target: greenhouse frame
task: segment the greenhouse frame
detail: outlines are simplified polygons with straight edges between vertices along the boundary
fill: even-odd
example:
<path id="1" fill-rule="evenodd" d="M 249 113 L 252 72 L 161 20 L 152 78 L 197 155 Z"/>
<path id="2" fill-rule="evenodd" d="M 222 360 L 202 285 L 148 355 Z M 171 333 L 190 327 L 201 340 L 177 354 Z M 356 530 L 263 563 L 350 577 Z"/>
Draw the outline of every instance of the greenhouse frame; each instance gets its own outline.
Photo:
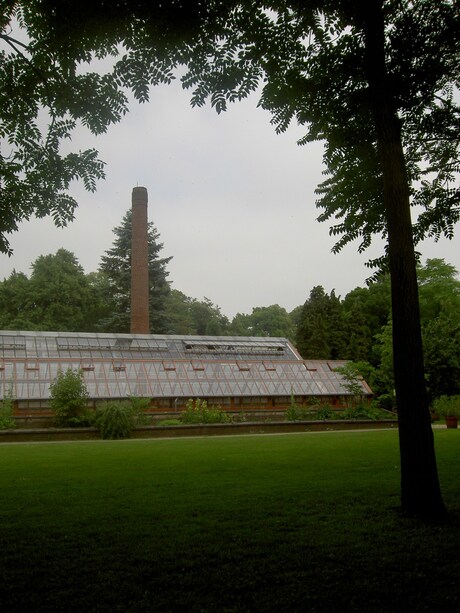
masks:
<path id="1" fill-rule="evenodd" d="M 314 397 L 338 408 L 347 404 L 352 395 L 336 368 L 344 365 L 346 361 L 304 360 L 286 338 L 254 337 L 231 337 L 53 332 L 32 332 L 0 331 L 0 378 L 2 398 L 10 394 L 14 400 L 16 415 L 49 414 L 50 385 L 55 379 L 59 371 L 82 371 L 92 407 L 100 401 L 133 397 L 149 398 L 150 404 L 149 411 L 160 412 L 181 411 L 190 398 L 199 398 L 229 411 L 277 409 L 285 409 L 293 402 L 306 406 Z M 373 392 L 362 379 L 362 397 L 370 398 Z"/>

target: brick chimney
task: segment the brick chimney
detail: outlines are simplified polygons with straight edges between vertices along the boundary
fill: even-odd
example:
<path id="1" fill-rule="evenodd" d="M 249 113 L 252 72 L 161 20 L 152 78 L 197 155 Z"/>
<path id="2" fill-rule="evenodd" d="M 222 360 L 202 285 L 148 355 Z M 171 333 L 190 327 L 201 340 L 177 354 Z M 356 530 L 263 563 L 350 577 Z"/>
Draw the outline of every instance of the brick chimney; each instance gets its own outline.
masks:
<path id="1" fill-rule="evenodd" d="M 148 219 L 147 208 L 148 202 L 147 189 L 143 187 L 137 187 L 132 190 L 132 245 L 131 268 L 131 334 L 150 334 L 149 317 L 149 287 L 148 254 Z"/>

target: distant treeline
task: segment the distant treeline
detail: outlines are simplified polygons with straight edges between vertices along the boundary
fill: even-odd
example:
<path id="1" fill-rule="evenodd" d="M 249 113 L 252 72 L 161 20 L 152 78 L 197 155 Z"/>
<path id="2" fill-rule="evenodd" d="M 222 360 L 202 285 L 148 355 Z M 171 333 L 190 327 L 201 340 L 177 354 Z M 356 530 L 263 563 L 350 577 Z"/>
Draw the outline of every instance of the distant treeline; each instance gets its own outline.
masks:
<path id="1" fill-rule="evenodd" d="M 161 334 L 278 336 L 290 338 L 304 358 L 345 359 L 355 362 L 383 405 L 390 408 L 394 405 L 393 390 L 390 281 L 386 275 L 366 287 L 358 287 L 347 294 L 343 299 L 332 291 L 328 294 L 321 285 L 312 288 L 305 303 L 288 312 L 281 306 L 253 307 L 251 314 L 238 313 L 231 321 L 222 313 L 220 308 L 207 298 L 197 300 L 169 286 L 167 266 L 171 258 L 160 258 L 162 247 L 157 230 L 149 224 L 149 260 L 151 332 Z M 30 277 L 14 271 L 0 285 L 0 328 L 6 330 L 36 330 L 102 332 L 130 332 L 130 259 L 131 215 L 129 211 L 114 232 L 116 237 L 112 247 L 102 257 L 98 271 L 86 275 L 74 254 L 64 249 L 38 257 L 32 265 Z M 455 268 L 441 259 L 431 259 L 418 269 L 421 316 L 425 354 L 425 366 L 428 388 L 432 398 L 445 394 L 460 393 L 460 282 Z"/>

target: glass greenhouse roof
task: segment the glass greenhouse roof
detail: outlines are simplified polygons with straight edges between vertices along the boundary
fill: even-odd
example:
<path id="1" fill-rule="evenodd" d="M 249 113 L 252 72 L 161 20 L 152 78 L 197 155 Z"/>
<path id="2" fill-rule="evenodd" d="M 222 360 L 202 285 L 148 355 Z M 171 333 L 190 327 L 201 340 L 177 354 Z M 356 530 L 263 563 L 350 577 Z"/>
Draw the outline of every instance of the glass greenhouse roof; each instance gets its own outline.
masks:
<path id="1" fill-rule="evenodd" d="M 276 359 L 299 359 L 298 354 L 291 344 L 284 338 L 190 336 L 162 335 L 143 335 L 49 332 L 13 332 L 1 331 L 0 336 L 0 357 L 29 357 L 33 355 L 44 357 L 70 357 L 78 354 L 82 357 L 131 356 L 151 358 L 165 354 L 172 358 L 183 358 L 197 354 L 212 358 L 229 355 L 239 357 L 268 355 Z"/>
<path id="2" fill-rule="evenodd" d="M 4 395 L 10 388 L 15 399 L 44 400 L 49 398 L 49 385 L 56 377 L 59 370 L 82 369 L 90 398 L 99 399 L 144 396 L 153 398 L 228 397 L 249 397 L 349 395 L 336 368 L 345 363 L 301 359 L 294 347 L 284 338 L 181 336 L 38 332 L 2 332 L 0 334 L 0 384 Z M 364 394 L 372 394 L 371 390 L 362 382 Z"/>

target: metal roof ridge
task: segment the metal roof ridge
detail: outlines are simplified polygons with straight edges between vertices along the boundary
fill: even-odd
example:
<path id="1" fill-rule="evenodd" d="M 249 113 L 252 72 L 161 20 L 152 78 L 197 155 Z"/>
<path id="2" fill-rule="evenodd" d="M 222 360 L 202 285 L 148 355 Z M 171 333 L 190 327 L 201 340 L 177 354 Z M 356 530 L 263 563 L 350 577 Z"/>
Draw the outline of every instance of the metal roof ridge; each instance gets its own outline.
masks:
<path id="1" fill-rule="evenodd" d="M 79 338 L 87 337 L 88 338 L 137 338 L 157 340 L 167 339 L 174 340 L 185 340 L 189 339 L 207 341 L 228 341 L 235 342 L 244 340 L 254 342 L 273 341 L 284 342 L 290 344 L 290 341 L 285 337 L 257 336 L 232 336 L 184 335 L 158 334 L 139 334 L 123 333 L 99 332 L 52 331 L 23 330 L 0 330 L 0 334 L 4 334 L 10 336 L 39 336 L 62 337 L 69 336 Z"/>

